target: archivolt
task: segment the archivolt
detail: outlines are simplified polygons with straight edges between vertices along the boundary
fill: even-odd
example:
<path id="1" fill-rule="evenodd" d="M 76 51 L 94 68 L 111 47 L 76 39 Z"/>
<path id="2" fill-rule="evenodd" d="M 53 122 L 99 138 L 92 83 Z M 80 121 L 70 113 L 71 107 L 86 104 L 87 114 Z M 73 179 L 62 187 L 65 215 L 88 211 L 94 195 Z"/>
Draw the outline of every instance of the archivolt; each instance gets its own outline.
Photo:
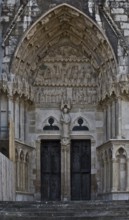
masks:
<path id="1" fill-rule="evenodd" d="M 11 72 L 15 74 L 23 77 L 27 80 L 32 84 L 34 83 L 37 73 L 41 67 L 41 64 L 51 48 L 55 48 L 63 39 L 67 37 L 73 46 L 79 51 L 81 51 L 82 56 L 91 64 L 98 78 L 101 81 L 99 87 L 102 87 L 103 81 L 107 81 L 107 84 L 113 81 L 114 81 L 116 73 L 116 61 L 115 56 L 108 40 L 104 34 L 94 22 L 90 18 L 80 11 L 73 7 L 67 4 L 61 4 L 48 12 L 39 18 L 24 35 L 15 53 L 11 68 Z"/>

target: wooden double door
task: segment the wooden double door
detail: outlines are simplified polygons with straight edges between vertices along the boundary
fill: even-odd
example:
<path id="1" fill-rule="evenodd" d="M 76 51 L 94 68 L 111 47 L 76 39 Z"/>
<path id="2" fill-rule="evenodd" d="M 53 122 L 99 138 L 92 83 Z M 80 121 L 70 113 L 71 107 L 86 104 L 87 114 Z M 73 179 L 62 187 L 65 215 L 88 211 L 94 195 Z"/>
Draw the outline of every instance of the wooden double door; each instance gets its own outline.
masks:
<path id="1" fill-rule="evenodd" d="M 61 145 L 60 140 L 42 140 L 41 143 L 41 199 L 47 201 L 56 201 L 61 200 L 61 149 Z M 71 159 L 70 163 L 71 167 L 71 200 L 90 200 L 91 190 L 91 145 L 90 140 L 72 140 L 71 143 L 71 150 L 70 148 Z"/>

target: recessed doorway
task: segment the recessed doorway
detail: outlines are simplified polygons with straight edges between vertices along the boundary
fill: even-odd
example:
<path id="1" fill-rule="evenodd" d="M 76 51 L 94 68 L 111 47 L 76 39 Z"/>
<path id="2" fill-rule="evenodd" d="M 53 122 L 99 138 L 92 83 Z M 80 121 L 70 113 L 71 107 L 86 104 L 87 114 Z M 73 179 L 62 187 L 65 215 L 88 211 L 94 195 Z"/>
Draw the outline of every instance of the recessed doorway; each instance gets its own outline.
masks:
<path id="1" fill-rule="evenodd" d="M 61 199 L 61 151 L 60 140 L 42 140 L 41 143 L 41 200 L 44 201 L 57 201 Z"/>
<path id="2" fill-rule="evenodd" d="M 71 145 L 71 200 L 90 200 L 91 196 L 91 141 L 89 140 L 72 140 Z"/>

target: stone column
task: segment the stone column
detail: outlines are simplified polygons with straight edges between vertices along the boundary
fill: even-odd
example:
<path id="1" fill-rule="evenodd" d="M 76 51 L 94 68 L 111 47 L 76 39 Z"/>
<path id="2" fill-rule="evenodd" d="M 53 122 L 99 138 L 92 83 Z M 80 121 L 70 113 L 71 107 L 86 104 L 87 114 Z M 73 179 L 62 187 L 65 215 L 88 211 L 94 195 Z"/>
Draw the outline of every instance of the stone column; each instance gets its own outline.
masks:
<path id="1" fill-rule="evenodd" d="M 117 192 L 118 190 L 119 182 L 118 181 L 119 177 L 118 162 L 116 159 L 112 159 L 112 192 Z"/>
<path id="2" fill-rule="evenodd" d="M 62 107 L 61 120 L 62 127 L 61 140 L 61 198 L 63 201 L 67 201 L 70 200 L 70 190 L 71 186 L 70 181 L 70 145 L 71 141 L 70 132 L 70 128 L 71 118 L 69 112 L 69 105 L 62 103 Z"/>
<path id="3" fill-rule="evenodd" d="M 116 136 L 116 130 L 115 132 L 116 128 L 116 117 L 115 113 L 116 115 L 115 110 L 115 101 L 113 101 L 112 104 L 112 138 L 115 138 Z"/>
<path id="4" fill-rule="evenodd" d="M 127 180 L 126 191 L 128 191 L 129 193 L 129 158 L 127 158 Z"/>
<path id="5" fill-rule="evenodd" d="M 108 184 L 107 191 L 110 192 L 111 192 L 111 171 L 112 173 L 111 168 L 111 159 L 109 156 L 108 161 L 108 167 L 107 180 L 107 186 Z"/>
<path id="6" fill-rule="evenodd" d="M 22 149 L 21 153 L 20 160 L 20 172 L 21 176 L 20 174 L 20 179 L 21 187 L 20 185 L 21 191 L 24 191 L 24 153 Z"/>
<path id="7" fill-rule="evenodd" d="M 15 138 L 18 139 L 19 139 L 19 98 L 18 96 L 15 100 Z"/>
<path id="8" fill-rule="evenodd" d="M 101 187 L 101 191 L 103 194 L 104 190 L 104 161 L 102 160 L 101 174 L 101 182 L 102 180 Z"/>
<path id="9" fill-rule="evenodd" d="M 107 162 L 108 161 L 104 160 L 104 188 L 103 192 L 106 192 L 107 186 Z"/>
<path id="10" fill-rule="evenodd" d="M 108 136 L 107 134 L 107 139 L 110 139 L 112 134 L 110 133 L 112 133 L 111 130 L 111 123 L 112 125 L 111 118 L 111 104 L 109 103 L 107 111 L 108 115 L 107 113 L 108 117 L 107 124 L 107 132 Z"/>
<path id="11" fill-rule="evenodd" d="M 21 133 L 20 131 L 21 135 L 21 140 L 24 141 L 24 103 L 22 99 L 21 98 L 20 107 L 20 127 Z"/>
<path id="12" fill-rule="evenodd" d="M 20 151 L 21 150 L 17 149 L 17 154 L 16 167 L 16 191 L 20 191 Z"/>
<path id="13" fill-rule="evenodd" d="M 107 122 L 106 117 L 106 109 L 104 109 L 104 126 L 105 124 L 104 129 L 104 143 L 107 139 L 107 129 L 106 120 Z"/>
<path id="14" fill-rule="evenodd" d="M 13 113 L 14 107 L 14 103 L 13 96 L 10 96 L 9 94 L 8 98 L 8 102 L 9 116 L 9 120 L 11 118 L 13 121 L 13 115 L 14 117 Z"/>
<path id="15" fill-rule="evenodd" d="M 70 173 L 70 143 L 65 143 L 63 139 L 62 141 L 61 144 L 61 199 L 64 201 L 69 201 L 71 196 L 70 187 L 71 189 Z"/>
<path id="16" fill-rule="evenodd" d="M 28 185 L 29 175 L 28 177 L 29 173 L 29 169 L 28 171 L 29 165 L 28 167 L 29 161 L 29 152 L 26 152 L 25 165 L 25 191 L 28 192 Z"/>
<path id="17" fill-rule="evenodd" d="M 11 159 L 14 163 L 15 161 L 15 134 L 14 121 L 14 117 L 13 119 L 14 113 L 14 101 L 12 96 L 8 96 L 8 102 L 9 118 L 9 155 L 10 161 Z"/>
<path id="18" fill-rule="evenodd" d="M 27 135 L 27 104 L 28 103 L 24 102 L 24 141 L 26 141 Z"/>
<path id="19" fill-rule="evenodd" d="M 35 192 L 36 192 L 35 195 L 35 199 L 37 200 L 41 200 L 41 162 L 40 155 L 41 149 L 40 151 L 41 147 L 41 142 L 40 140 L 36 140 L 36 163 L 37 161 L 36 166 L 36 180 L 34 180 Z"/>
<path id="20" fill-rule="evenodd" d="M 23 175 L 23 191 L 26 191 L 26 152 L 24 151 L 23 165 L 23 171 L 22 169 Z"/>
<path id="21" fill-rule="evenodd" d="M 121 125 L 122 121 L 122 111 L 121 107 L 122 107 L 121 103 L 121 99 L 119 98 L 117 102 L 117 138 L 120 139 L 121 139 L 121 134 L 122 136 L 121 132 L 122 134 L 122 127 L 121 129 L 122 123 Z"/>
<path id="22" fill-rule="evenodd" d="M 107 184 L 106 191 L 109 192 L 110 184 L 110 163 L 108 158 L 107 160 L 107 173 L 106 178 L 107 176 L 107 182 L 106 180 Z"/>

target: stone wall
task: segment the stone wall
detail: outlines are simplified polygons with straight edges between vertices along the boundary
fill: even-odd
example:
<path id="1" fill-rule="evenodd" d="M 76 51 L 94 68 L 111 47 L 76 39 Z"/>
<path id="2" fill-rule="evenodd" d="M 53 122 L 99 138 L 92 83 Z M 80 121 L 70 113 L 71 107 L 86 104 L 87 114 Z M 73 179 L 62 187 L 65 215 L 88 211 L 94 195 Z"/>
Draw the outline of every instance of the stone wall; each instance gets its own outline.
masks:
<path id="1" fill-rule="evenodd" d="M 2 75 L 2 88 L 7 95 L 8 109 L 1 110 L 1 115 L 9 112 L 14 120 L 15 128 L 15 138 L 19 139 L 37 148 L 37 151 L 32 153 L 33 159 L 31 159 L 31 175 L 28 177 L 32 180 L 30 184 L 31 192 L 35 190 L 38 200 L 40 195 L 40 140 L 47 138 L 50 139 L 53 137 L 59 139 L 61 134 L 58 132 L 53 133 L 43 131 L 44 126 L 48 126 L 49 118 L 54 117 L 54 125 L 60 127 L 60 113 L 61 115 L 60 105 L 62 99 L 72 99 L 72 108 L 70 112 L 72 120 L 70 130 L 72 138 L 92 139 L 92 179 L 94 179 L 94 187 L 93 197 L 97 195 L 96 178 L 97 163 L 96 154 L 96 147 L 111 139 L 127 139 L 129 131 L 128 116 L 127 114 L 129 105 L 129 49 L 129 3 L 125 0 L 107 0 L 103 1 L 85 0 L 77 1 L 79 0 L 48 0 L 32 0 L 28 1 L 12 0 L 8 0 L 1 3 L 1 24 L 0 29 L 2 29 L 2 48 L 0 56 L 0 62 L 3 62 L 2 71 L 0 68 L 0 75 Z M 43 36 L 48 30 L 47 41 L 50 38 L 49 46 L 52 47 L 51 36 L 55 35 L 59 32 L 58 28 L 56 34 L 56 25 L 51 27 L 51 22 L 55 22 L 53 18 L 50 22 L 50 29 L 46 26 L 38 36 L 38 31 L 43 28 L 44 18 L 37 25 L 37 31 L 32 29 L 24 39 L 22 38 L 24 34 L 39 17 L 58 5 L 63 3 L 66 3 L 78 9 L 90 17 L 98 26 L 94 25 L 87 20 L 83 29 L 83 23 L 79 23 L 75 19 L 71 26 L 74 35 L 81 26 L 83 31 L 78 31 L 84 41 L 90 46 L 91 52 L 93 49 L 93 54 L 89 54 L 91 64 L 94 66 L 94 52 L 98 57 L 99 68 L 95 72 L 97 77 L 93 78 L 96 83 L 93 90 L 90 83 L 86 84 L 87 79 L 80 79 L 83 68 L 81 68 L 82 63 L 79 62 L 79 71 L 72 68 L 72 76 L 63 78 L 63 83 L 59 81 L 61 77 L 58 74 L 59 80 L 54 77 L 54 72 L 68 72 L 69 64 L 62 66 L 62 58 L 60 65 L 54 66 L 55 61 L 50 65 L 51 59 L 42 60 L 38 53 L 38 48 L 42 48 L 45 43 Z M 72 125 L 77 123 L 79 117 L 83 118 L 86 126 L 89 126 L 89 132 L 81 134 L 72 132 Z M 57 19 L 58 27 L 63 20 L 62 28 L 68 31 L 69 25 L 65 27 L 65 21 L 78 12 L 70 7 L 70 14 L 65 14 L 64 18 Z M 45 71 L 42 65 L 38 66 L 40 63 L 53 68 L 52 74 L 53 78 L 48 79 L 48 74 L 45 80 L 41 77 Z M 14 53 L 21 39 L 23 43 L 20 46 L 21 52 L 23 48 L 24 57 L 20 56 L 20 51 L 14 58 Z M 10 70 L 11 65 L 15 59 L 20 60 L 14 67 L 16 68 Z M 88 30 L 91 41 L 88 41 L 88 37 L 84 40 L 84 32 Z M 99 27 L 106 37 L 100 37 Z M 56 17 L 59 12 L 55 10 L 51 14 Z M 57 52 L 54 48 L 55 53 L 51 58 L 56 58 Z M 108 40 L 113 48 L 108 47 Z M 33 92 L 32 86 L 38 87 Z M 17 69 L 17 65 L 21 62 L 20 68 Z M 36 58 L 31 60 L 33 53 Z M 54 84 L 55 88 L 48 88 Z M 36 69 L 30 67 L 37 65 Z M 88 69 L 86 65 L 86 73 L 88 73 Z M 33 42 L 29 41 L 32 36 Z M 69 88 L 72 87 L 76 86 L 79 88 Z M 113 67 L 117 65 L 117 70 Z M 36 70 L 41 70 L 41 74 Z M 33 71 L 29 73 L 29 68 Z M 17 72 L 17 77 L 13 74 Z M 33 74 L 37 74 L 35 79 Z M 98 85 L 98 91 L 95 89 Z M 100 41 L 96 42 L 99 37 Z M 94 41 L 95 45 L 90 42 Z M 67 83 L 71 80 L 71 84 Z M 75 22 L 80 25 L 77 26 Z"/>
<path id="2" fill-rule="evenodd" d="M 38 17 L 47 11 L 56 6 L 63 3 L 67 3 L 77 8 L 85 13 L 98 23 L 101 28 L 104 29 L 110 41 L 115 52 L 119 59 L 120 67 L 120 73 L 126 72 L 126 74 L 128 70 L 127 57 L 126 55 L 125 58 L 122 58 L 124 54 L 128 49 L 127 45 L 129 41 L 129 27 L 128 23 L 129 19 L 128 15 L 129 3 L 126 1 L 122 1 L 118 0 L 114 1 L 110 0 L 105 1 L 105 3 L 101 3 L 101 1 L 96 1 L 91 0 L 87 1 L 83 0 L 79 1 L 75 1 L 69 0 L 65 1 L 59 0 L 61 1 L 52 0 L 54 1 L 42 1 L 38 0 L 22 1 L 16 0 L 18 1 L 11 1 L 7 1 L 2 3 L 2 17 L 1 21 L 2 26 L 3 46 L 3 52 L 1 56 L 3 56 L 3 72 L 9 73 L 9 64 L 12 60 L 11 56 L 12 56 L 20 39 L 23 34 L 31 25 Z"/>
<path id="3" fill-rule="evenodd" d="M 0 201 L 15 201 L 15 166 L 13 162 L 12 162 L 2 154 L 0 152 Z"/>

